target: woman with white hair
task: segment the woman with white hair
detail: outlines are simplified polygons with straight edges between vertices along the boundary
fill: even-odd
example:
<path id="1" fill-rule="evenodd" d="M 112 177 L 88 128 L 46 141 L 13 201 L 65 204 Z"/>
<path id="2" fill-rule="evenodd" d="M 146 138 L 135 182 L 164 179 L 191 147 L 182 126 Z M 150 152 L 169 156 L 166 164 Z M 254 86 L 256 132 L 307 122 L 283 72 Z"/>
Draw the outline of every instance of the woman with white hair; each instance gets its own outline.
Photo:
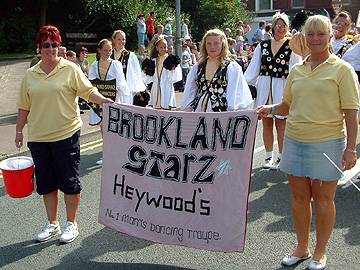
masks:
<path id="1" fill-rule="evenodd" d="M 273 104 L 281 102 L 286 79 L 292 66 L 301 60 L 301 57 L 293 53 L 289 45 L 289 41 L 286 37 L 289 29 L 289 21 L 288 16 L 284 13 L 276 13 L 273 17 L 272 23 L 273 29 L 273 38 L 269 40 L 263 41 L 258 44 L 254 52 L 250 63 L 245 73 L 246 81 L 250 84 L 256 86 L 257 90 L 256 106 L 267 104 Z M 263 138 L 266 154 L 264 168 L 273 169 L 278 169 L 281 157 L 283 146 L 283 139 L 286 121 L 286 117 L 277 115 L 270 115 L 262 119 L 263 127 Z M 279 156 L 276 162 L 273 158 L 273 144 L 274 140 L 273 127 L 275 121 L 279 152 Z"/>
<path id="2" fill-rule="evenodd" d="M 355 166 L 357 158 L 356 147 L 357 129 L 357 111 L 360 105 L 359 96 L 359 88 L 355 72 L 349 64 L 332 54 L 330 48 L 330 42 L 332 34 L 332 28 L 330 20 L 326 17 L 321 15 L 317 15 L 307 18 L 304 28 L 306 44 L 309 49 L 309 54 L 301 64 L 295 65 L 288 76 L 282 100 L 279 104 L 271 105 L 261 105 L 257 110 L 260 117 L 265 117 L 270 114 L 281 115 L 288 115 L 285 133 L 283 159 L 280 165 L 280 170 L 288 174 L 288 180 L 291 193 L 292 214 L 297 240 L 297 245 L 293 252 L 282 260 L 282 265 L 291 266 L 312 257 L 308 270 L 321 270 L 325 268 L 327 260 L 326 253 L 327 246 L 335 223 L 336 211 L 334 200 L 338 181 L 343 175 L 336 167 L 347 170 Z M 316 214 L 316 243 L 312 256 L 309 247 L 310 231 L 313 210 Z M 327 158 L 331 159 L 335 167 Z M 312 206 L 313 200 L 314 210 Z"/>
<path id="3" fill-rule="evenodd" d="M 205 112 L 218 112 L 243 109 L 249 108 L 253 103 L 251 93 L 243 75 L 241 67 L 234 61 L 229 58 L 229 52 L 227 40 L 225 34 L 221 30 L 213 29 L 206 32 L 202 40 L 200 50 L 201 55 L 199 61 L 191 69 L 186 81 L 182 102 L 181 109 L 186 111 Z"/>

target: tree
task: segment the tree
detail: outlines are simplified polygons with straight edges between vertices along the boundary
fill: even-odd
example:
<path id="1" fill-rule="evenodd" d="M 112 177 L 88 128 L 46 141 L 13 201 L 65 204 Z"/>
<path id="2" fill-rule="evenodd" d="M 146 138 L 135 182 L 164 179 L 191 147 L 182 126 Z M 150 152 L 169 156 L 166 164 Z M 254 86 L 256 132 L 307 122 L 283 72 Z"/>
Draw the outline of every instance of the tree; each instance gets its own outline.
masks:
<path id="1" fill-rule="evenodd" d="M 228 27 L 234 31 L 236 28 L 239 21 L 247 22 L 251 21 L 251 17 L 250 13 L 246 9 L 245 4 L 240 0 L 225 0 L 221 1 L 215 0 L 194 0 L 190 2 L 183 0 L 182 7 L 182 11 L 190 14 L 192 23 L 191 27 L 193 36 L 198 40 L 200 40 L 204 33 L 208 30 L 214 28 L 218 28 L 223 29 Z"/>
<path id="2" fill-rule="evenodd" d="M 85 0 L 86 6 L 90 14 L 94 16 L 107 16 L 110 25 L 109 30 L 122 29 L 126 34 L 132 38 L 127 40 L 128 47 L 135 49 L 136 47 L 136 20 L 139 14 L 143 13 L 147 17 L 152 10 L 156 12 L 155 24 L 164 24 L 166 17 L 170 16 L 174 17 L 175 11 L 170 4 L 165 4 L 171 1 L 162 1 L 161 5 L 159 4 L 160 0 L 140 0 L 136 1 L 130 0 Z"/>

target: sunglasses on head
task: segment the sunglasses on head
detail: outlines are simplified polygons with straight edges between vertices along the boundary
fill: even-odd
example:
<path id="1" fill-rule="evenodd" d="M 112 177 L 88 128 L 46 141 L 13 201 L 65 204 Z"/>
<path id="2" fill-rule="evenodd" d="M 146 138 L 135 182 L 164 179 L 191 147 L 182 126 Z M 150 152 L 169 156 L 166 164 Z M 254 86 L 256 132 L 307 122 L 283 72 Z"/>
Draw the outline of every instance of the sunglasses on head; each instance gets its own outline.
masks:
<path id="1" fill-rule="evenodd" d="M 49 48 L 51 46 L 53 48 L 58 48 L 59 46 L 59 44 L 57 43 L 49 43 L 47 42 L 42 44 L 42 48 Z"/>

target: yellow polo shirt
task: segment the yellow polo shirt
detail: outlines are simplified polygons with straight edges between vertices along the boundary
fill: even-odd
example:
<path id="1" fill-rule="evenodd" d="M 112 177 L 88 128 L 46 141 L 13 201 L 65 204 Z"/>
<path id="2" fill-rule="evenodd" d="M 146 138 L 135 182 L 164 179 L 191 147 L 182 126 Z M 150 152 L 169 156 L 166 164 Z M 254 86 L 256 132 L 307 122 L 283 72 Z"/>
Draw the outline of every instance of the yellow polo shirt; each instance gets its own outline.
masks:
<path id="1" fill-rule="evenodd" d="M 47 75 L 40 67 L 41 61 L 30 69 L 28 69 L 22 82 L 17 105 L 19 109 L 29 111 L 27 121 L 29 142 L 49 142 L 62 140 L 71 137 L 76 131 L 80 130 L 82 123 L 77 102 L 79 96 L 87 100 L 92 93 L 97 90 L 85 76 L 78 66 L 71 62 L 62 58 L 54 69 Z"/>
<path id="2" fill-rule="evenodd" d="M 293 67 L 287 79 L 283 97 L 283 101 L 289 106 L 289 113 L 286 124 L 285 135 L 295 140 L 303 142 L 320 142 L 337 139 L 345 137 L 345 124 L 342 109 L 358 109 L 360 105 L 359 98 L 359 86 L 357 80 L 357 76 L 353 69 L 349 64 L 332 54 L 327 60 L 312 70 L 307 58 Z"/>

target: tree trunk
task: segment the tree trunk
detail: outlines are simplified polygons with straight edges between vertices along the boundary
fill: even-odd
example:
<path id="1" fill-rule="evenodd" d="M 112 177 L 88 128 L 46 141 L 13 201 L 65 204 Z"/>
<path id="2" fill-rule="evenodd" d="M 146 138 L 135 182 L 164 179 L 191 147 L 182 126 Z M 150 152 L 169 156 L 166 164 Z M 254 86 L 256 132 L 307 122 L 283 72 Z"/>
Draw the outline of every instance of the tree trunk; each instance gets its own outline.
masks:
<path id="1" fill-rule="evenodd" d="M 44 26 L 46 23 L 46 16 L 48 4 L 48 0 L 41 0 L 40 3 L 40 10 L 39 27 L 40 27 Z"/>

